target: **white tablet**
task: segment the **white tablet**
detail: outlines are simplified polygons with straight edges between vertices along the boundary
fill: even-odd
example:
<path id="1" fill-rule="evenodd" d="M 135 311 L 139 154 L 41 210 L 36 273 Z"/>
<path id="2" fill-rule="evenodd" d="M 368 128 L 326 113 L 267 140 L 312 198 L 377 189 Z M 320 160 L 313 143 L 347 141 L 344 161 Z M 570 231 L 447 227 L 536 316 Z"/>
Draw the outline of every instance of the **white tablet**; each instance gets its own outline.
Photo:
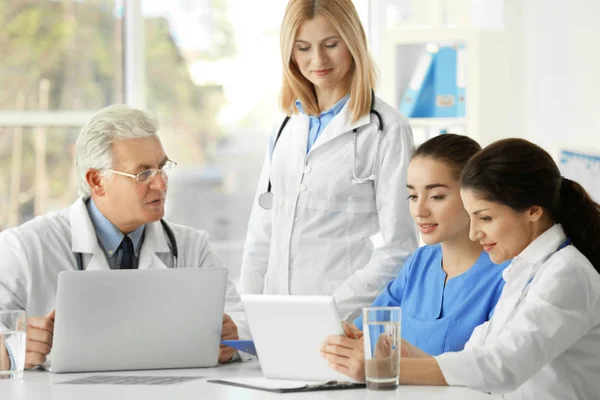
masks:
<path id="1" fill-rule="evenodd" d="M 256 295 L 241 295 L 243 303 L 263 374 L 267 378 L 326 382 L 332 380 L 347 381 L 351 379 L 335 371 L 329 367 L 326 360 L 321 357 L 319 350 L 328 335 L 344 335 L 343 325 L 334 299 L 329 296 Z"/>

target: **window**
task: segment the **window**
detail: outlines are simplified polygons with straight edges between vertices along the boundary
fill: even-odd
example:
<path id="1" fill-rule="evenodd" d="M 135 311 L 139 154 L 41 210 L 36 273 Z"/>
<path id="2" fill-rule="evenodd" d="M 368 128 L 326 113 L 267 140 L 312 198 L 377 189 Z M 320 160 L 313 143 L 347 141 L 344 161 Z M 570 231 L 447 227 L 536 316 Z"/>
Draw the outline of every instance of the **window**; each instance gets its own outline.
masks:
<path id="1" fill-rule="evenodd" d="M 208 231 L 213 246 L 231 268 L 232 279 L 237 277 L 249 215 L 269 136 L 279 116 L 278 99 L 281 78 L 279 31 L 287 2 L 267 0 L 12 0 L 0 3 L 0 22 L 4 36 L 0 43 L 0 78 L 3 89 L 0 95 L 0 230 L 23 222 L 45 212 L 66 207 L 77 197 L 73 147 L 78 131 L 96 111 L 110 104 L 127 102 L 135 106 L 145 105 L 161 122 L 160 136 L 168 155 L 179 164 L 169 182 L 166 219 Z M 366 17 L 368 0 L 356 0 L 358 12 Z"/>
<path id="2" fill-rule="evenodd" d="M 0 199 L 0 230 L 4 227 L 15 226 L 47 211 L 62 208 L 74 201 L 77 189 L 76 176 L 74 170 L 74 143 L 79 130 L 75 128 L 19 127 L 5 127 L 0 129 Z"/>
<path id="3" fill-rule="evenodd" d="M 0 24 L 2 35 L 0 42 L 0 88 L 0 111 L 47 110 L 62 110 L 69 111 L 96 110 L 110 104 L 122 102 L 123 69 L 122 20 L 113 0 L 96 0 L 78 1 L 12 0 L 0 2 Z"/>

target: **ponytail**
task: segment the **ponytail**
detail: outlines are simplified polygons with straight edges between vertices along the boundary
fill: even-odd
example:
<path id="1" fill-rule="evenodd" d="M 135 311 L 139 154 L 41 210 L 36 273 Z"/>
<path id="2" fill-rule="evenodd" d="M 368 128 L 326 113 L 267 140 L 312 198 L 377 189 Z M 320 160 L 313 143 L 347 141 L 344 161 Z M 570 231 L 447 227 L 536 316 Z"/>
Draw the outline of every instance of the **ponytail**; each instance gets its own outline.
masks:
<path id="1" fill-rule="evenodd" d="M 590 261 L 596 270 L 600 273 L 600 205 L 593 200 L 582 186 L 576 182 L 563 177 L 560 189 L 560 195 L 559 206 L 555 212 L 557 220 L 562 225 L 565 232 L 572 241 L 574 246 Z"/>
<path id="2" fill-rule="evenodd" d="M 489 145 L 471 158 L 461 174 L 461 187 L 473 189 L 480 193 L 486 200 L 500 203 L 518 211 L 523 211 L 534 205 L 540 206 L 549 213 L 553 221 L 561 224 L 565 233 L 571 240 L 573 244 L 590 262 L 600 274 L 600 205 L 594 202 L 582 186 L 576 182 L 562 177 L 558 167 L 550 155 L 542 148 L 524 139 L 511 138 L 500 140 Z"/>

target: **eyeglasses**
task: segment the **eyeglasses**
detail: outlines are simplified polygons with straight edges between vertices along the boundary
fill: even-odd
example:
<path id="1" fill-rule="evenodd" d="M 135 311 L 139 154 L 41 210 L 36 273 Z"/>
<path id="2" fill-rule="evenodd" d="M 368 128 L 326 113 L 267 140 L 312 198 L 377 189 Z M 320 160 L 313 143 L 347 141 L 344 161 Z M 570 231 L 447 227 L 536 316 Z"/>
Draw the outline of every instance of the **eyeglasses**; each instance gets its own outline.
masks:
<path id="1" fill-rule="evenodd" d="M 164 179 L 168 179 L 169 176 L 177 164 L 177 163 L 171 160 L 167 160 L 165 164 L 159 169 L 148 169 L 141 172 L 137 174 L 130 174 L 110 169 L 106 169 L 106 171 L 114 173 L 120 175 L 129 177 L 135 179 L 138 183 L 143 184 L 149 183 L 154 180 L 154 179 L 159 171 Z"/>

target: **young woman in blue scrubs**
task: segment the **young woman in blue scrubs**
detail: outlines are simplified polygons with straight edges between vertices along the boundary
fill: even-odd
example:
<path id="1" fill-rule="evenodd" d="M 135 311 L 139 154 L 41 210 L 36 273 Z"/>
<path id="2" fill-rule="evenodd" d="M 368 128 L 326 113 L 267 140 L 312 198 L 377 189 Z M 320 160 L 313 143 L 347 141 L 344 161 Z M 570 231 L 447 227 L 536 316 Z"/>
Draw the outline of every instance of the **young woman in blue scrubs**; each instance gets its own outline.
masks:
<path id="1" fill-rule="evenodd" d="M 444 134 L 433 138 L 422 144 L 414 153 L 408 169 L 407 186 L 411 214 L 419 229 L 426 246 L 421 247 L 410 256 L 396 278 L 388 284 L 372 305 L 377 306 L 402 306 L 402 338 L 425 353 L 437 355 L 444 352 L 461 350 L 475 327 L 490 319 L 504 285 L 502 273 L 507 264 L 495 265 L 480 244 L 469 239 L 470 220 L 461 200 L 459 179 L 463 167 L 471 157 L 481 149 L 474 140 L 462 135 Z M 364 368 L 363 357 L 363 344 L 356 334 L 362 327 L 362 316 L 355 320 L 355 327 L 349 326 L 349 337 L 329 337 L 321 353 L 332 364 L 346 370 Z"/>

